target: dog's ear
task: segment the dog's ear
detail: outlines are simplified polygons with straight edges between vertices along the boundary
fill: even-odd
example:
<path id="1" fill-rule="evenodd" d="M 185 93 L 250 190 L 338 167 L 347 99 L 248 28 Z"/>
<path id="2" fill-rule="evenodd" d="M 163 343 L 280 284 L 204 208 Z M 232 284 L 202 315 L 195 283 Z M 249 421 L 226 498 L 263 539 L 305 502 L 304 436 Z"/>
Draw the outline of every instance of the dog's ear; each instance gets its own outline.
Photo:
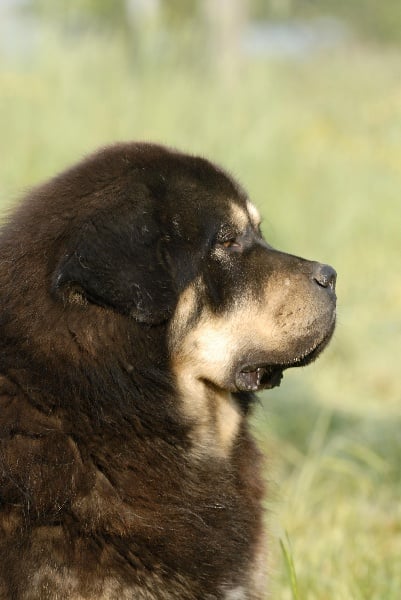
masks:
<path id="1" fill-rule="evenodd" d="M 134 211 L 130 210 L 109 212 L 105 211 L 86 222 L 70 239 L 66 251 L 59 262 L 53 276 L 53 291 L 68 301 L 80 298 L 99 305 L 109 307 L 123 314 L 131 316 L 141 322 L 152 324 L 161 323 L 170 317 L 175 306 L 177 295 L 170 271 L 166 248 L 167 240 L 147 208 L 138 209 Z"/>

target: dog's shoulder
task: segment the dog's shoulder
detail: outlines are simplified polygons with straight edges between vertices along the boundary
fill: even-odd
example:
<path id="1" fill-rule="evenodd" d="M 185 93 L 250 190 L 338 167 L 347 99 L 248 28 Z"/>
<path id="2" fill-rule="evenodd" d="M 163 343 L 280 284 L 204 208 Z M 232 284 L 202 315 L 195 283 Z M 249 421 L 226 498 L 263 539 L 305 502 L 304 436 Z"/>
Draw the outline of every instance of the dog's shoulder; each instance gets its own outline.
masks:
<path id="1" fill-rule="evenodd" d="M 61 509 L 75 493 L 83 474 L 82 463 L 77 446 L 69 435 L 64 432 L 61 419 L 55 415 L 47 414 L 35 407 L 30 398 L 6 376 L 0 376 L 0 464 L 0 496 L 2 501 L 17 508 L 16 513 L 27 516 L 40 513 L 50 518 Z"/>

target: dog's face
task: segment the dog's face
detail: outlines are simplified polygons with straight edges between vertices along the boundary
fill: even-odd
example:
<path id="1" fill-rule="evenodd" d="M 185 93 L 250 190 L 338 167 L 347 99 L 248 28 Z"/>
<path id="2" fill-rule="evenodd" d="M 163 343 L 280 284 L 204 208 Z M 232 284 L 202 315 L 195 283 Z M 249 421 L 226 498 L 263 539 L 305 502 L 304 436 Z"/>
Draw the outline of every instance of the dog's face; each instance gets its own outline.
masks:
<path id="1" fill-rule="evenodd" d="M 219 388 L 231 391 L 254 391 L 279 385 L 283 370 L 290 367 L 304 365 L 314 359 L 327 343 L 333 332 L 335 321 L 335 271 L 330 267 L 276 251 L 265 242 L 260 231 L 260 216 L 250 201 L 227 199 L 224 209 L 215 222 L 214 235 L 209 239 L 201 269 L 181 295 L 172 324 L 173 332 L 172 337 L 177 370 L 185 369 L 187 378 L 190 374 Z"/>
<path id="2" fill-rule="evenodd" d="M 92 196 L 83 220 L 75 224 L 73 234 L 69 236 L 53 275 L 53 291 L 73 300 L 81 296 L 90 304 L 101 305 L 149 327 L 163 322 L 166 326 L 171 365 L 182 388 L 195 390 L 197 382 L 225 392 L 250 392 L 279 385 L 284 369 L 306 364 L 315 358 L 330 338 L 335 325 L 335 272 L 331 267 L 279 252 L 268 245 L 261 234 L 259 214 L 242 189 L 225 173 L 207 161 L 152 146 L 136 146 L 112 155 L 113 160 L 129 166 L 126 173 Z"/>

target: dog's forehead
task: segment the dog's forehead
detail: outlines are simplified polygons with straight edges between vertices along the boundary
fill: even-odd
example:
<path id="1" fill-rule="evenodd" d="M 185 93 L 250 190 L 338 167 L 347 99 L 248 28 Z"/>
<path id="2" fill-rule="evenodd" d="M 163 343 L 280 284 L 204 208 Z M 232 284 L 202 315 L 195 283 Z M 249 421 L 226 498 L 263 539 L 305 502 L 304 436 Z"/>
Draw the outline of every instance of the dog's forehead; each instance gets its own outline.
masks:
<path id="1" fill-rule="evenodd" d="M 230 219 L 234 225 L 235 225 L 241 230 L 247 227 L 250 222 L 256 228 L 260 225 L 261 219 L 260 213 L 254 205 L 247 199 L 244 204 L 240 204 L 232 202 L 230 206 Z"/>

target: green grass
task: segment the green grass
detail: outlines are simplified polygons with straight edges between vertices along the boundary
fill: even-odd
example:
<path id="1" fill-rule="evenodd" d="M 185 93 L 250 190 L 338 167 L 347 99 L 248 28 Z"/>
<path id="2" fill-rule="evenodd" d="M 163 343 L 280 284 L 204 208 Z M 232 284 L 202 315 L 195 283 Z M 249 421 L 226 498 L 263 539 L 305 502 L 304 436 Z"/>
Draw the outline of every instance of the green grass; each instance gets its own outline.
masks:
<path id="1" fill-rule="evenodd" d="M 330 347 L 314 366 L 287 373 L 280 388 L 264 395 L 255 419 L 255 430 L 268 457 L 270 557 L 273 598 L 308 600 L 399 600 L 401 587 L 401 410 L 400 352 L 401 348 L 401 62 L 399 53 L 353 46 L 303 62 L 245 62 L 237 79 L 228 84 L 204 61 L 194 61 L 195 45 L 185 36 L 158 54 L 147 37 L 128 51 L 119 37 L 95 38 L 89 35 L 64 41 L 59 34 L 43 31 L 37 50 L 22 61 L 0 58 L 0 203 L 8 207 L 23 190 L 58 171 L 100 145 L 127 139 L 155 140 L 208 156 L 222 163 L 240 179 L 265 216 L 264 232 L 272 244 L 296 254 L 332 263 L 338 271 L 338 329 Z"/>

